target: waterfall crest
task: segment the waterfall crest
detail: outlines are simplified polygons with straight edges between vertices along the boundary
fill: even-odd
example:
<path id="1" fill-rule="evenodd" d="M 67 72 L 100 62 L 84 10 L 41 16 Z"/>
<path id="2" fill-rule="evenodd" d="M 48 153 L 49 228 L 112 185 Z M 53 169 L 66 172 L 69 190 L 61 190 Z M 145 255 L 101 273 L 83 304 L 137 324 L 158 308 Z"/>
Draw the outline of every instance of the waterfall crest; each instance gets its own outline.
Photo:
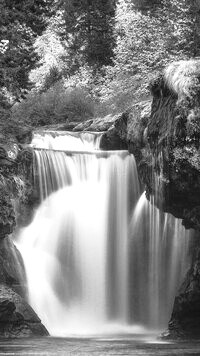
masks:
<path id="1" fill-rule="evenodd" d="M 63 335 L 99 333 L 115 330 L 135 330 L 134 325 L 152 328 L 162 327 L 170 317 L 171 305 L 183 274 L 188 266 L 188 236 L 177 220 L 167 214 L 161 214 L 154 206 L 147 202 L 144 193 L 140 198 L 140 189 L 134 157 L 126 151 L 103 152 L 99 150 L 101 135 L 94 133 L 58 133 L 46 132 L 42 134 L 37 133 L 33 139 L 32 145 L 35 149 L 34 176 L 40 190 L 41 203 L 32 222 L 28 227 L 21 230 L 17 244 L 23 256 L 27 275 L 30 303 L 52 335 Z"/>
<path id="2" fill-rule="evenodd" d="M 40 133 L 35 133 L 31 144 L 34 148 L 49 149 L 65 151 L 65 150 L 72 151 L 91 151 L 99 149 L 102 133 L 82 132 L 48 131 L 44 131 L 43 133 L 39 132 Z"/>

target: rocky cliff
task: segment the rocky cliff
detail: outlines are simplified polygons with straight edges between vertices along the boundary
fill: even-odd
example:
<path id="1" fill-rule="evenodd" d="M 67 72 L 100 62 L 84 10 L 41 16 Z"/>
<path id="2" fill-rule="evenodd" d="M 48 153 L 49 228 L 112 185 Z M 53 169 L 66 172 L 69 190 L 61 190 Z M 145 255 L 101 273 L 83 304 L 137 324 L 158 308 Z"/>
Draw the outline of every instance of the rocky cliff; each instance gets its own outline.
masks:
<path id="1" fill-rule="evenodd" d="M 137 104 L 121 116 L 115 121 L 113 129 L 122 142 L 126 143 L 130 151 L 135 155 L 141 180 L 145 186 L 147 197 L 154 195 L 157 206 L 164 211 L 168 212 L 181 219 L 185 228 L 194 228 L 199 236 L 200 228 L 200 60 L 192 60 L 188 61 L 182 61 L 169 65 L 150 85 L 153 99 L 152 103 L 146 102 Z M 200 338 L 200 288 L 199 267 L 200 263 L 199 244 L 199 237 L 196 241 L 196 250 L 191 267 L 184 281 L 176 298 L 168 330 L 164 336 L 168 338 Z M 102 141 L 103 147 L 107 147 L 108 130 Z"/>
<path id="2" fill-rule="evenodd" d="M 0 337 L 22 337 L 29 336 L 48 335 L 48 333 L 38 317 L 27 302 L 26 277 L 22 257 L 13 242 L 12 236 L 17 224 L 21 225 L 28 222 L 27 214 L 21 214 L 22 211 L 31 210 L 25 208 L 30 205 L 30 198 L 33 202 L 32 180 L 31 176 L 32 159 L 32 155 L 30 151 L 23 148 L 23 144 L 30 142 L 32 135 L 30 130 L 27 129 L 11 128 L 5 126 L 1 127 L 0 144 Z"/>

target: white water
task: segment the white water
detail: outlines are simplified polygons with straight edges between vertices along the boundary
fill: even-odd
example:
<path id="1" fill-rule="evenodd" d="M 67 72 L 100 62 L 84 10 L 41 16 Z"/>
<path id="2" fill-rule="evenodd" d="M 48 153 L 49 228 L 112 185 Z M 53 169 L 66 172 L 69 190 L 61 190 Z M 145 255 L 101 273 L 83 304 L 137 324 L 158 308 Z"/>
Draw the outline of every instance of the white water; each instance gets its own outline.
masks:
<path id="1" fill-rule="evenodd" d="M 172 215 L 163 213 L 155 207 L 153 201 L 149 204 L 143 192 L 134 211 L 130 225 L 132 244 L 132 263 L 131 267 L 133 296 L 132 294 L 132 311 L 134 319 L 151 328 L 166 328 L 172 309 L 175 296 L 187 270 L 190 265 L 191 257 L 189 253 L 189 248 L 192 241 L 192 233 L 184 229 L 179 219 L 175 219 Z"/>
<path id="2" fill-rule="evenodd" d="M 34 147 L 44 149 L 64 150 L 75 151 L 91 151 L 99 149 L 101 137 L 102 133 L 78 132 L 64 132 L 60 131 L 54 132 L 49 131 L 44 131 L 44 134 L 39 133 L 35 133 L 34 137 L 31 144 L 33 148 Z"/>
<path id="3" fill-rule="evenodd" d="M 178 287 L 188 265 L 188 237 L 178 220 L 166 214 L 160 214 L 158 210 L 148 203 L 144 195 L 139 200 L 139 185 L 134 157 L 125 151 L 105 153 L 96 151 L 101 138 L 93 134 L 82 135 L 50 133 L 34 136 L 32 145 L 37 148 L 35 152 L 35 183 L 39 187 L 42 201 L 31 224 L 20 232 L 18 245 L 23 257 L 27 274 L 30 303 L 52 335 L 62 336 L 78 334 L 89 334 L 109 332 L 131 332 L 142 331 L 141 327 L 159 328 L 166 324 L 170 316 L 173 300 Z M 77 147 L 82 151 L 87 151 L 89 147 L 92 153 L 77 153 Z M 71 147 L 71 152 L 57 152 L 52 149 L 66 151 Z"/>

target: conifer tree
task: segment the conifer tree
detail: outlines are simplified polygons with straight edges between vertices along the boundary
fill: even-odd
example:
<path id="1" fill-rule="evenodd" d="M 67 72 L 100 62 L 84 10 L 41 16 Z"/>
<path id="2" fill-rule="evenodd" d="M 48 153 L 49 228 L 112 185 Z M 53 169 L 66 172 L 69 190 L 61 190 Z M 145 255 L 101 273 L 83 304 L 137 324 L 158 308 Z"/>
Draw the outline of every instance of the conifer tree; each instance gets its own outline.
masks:
<path id="1" fill-rule="evenodd" d="M 134 0 L 118 0 L 115 15 L 115 34 L 116 46 L 114 52 L 114 67 L 107 67 L 107 79 L 104 84 L 102 91 L 104 98 L 112 98 L 113 101 L 127 105 L 126 101 L 140 100 L 148 95 L 147 87 L 150 79 L 158 72 L 170 62 L 182 59 L 187 59 L 199 55 L 199 50 L 200 42 L 198 37 L 200 32 L 199 24 L 200 20 L 199 11 L 200 5 L 194 1 L 186 0 L 154 0 L 156 1 L 144 0 L 140 1 Z"/>
<path id="2" fill-rule="evenodd" d="M 104 0 L 100 1 L 96 0 L 62 0 L 62 6 L 64 10 L 64 25 L 62 28 L 61 34 L 65 42 L 65 46 L 67 54 L 65 59 L 68 63 L 71 73 L 75 72 L 82 65 L 86 64 L 95 68 L 99 68 L 105 65 L 111 64 L 112 60 L 114 43 L 113 38 L 113 23 L 115 7 L 115 2 L 112 0 Z"/>
<path id="3" fill-rule="evenodd" d="M 37 56 L 34 50 L 33 46 L 36 36 L 40 35 L 45 28 L 47 23 L 47 19 L 51 14 L 51 6 L 53 2 L 52 0 L 23 0 L 19 1 L 15 0 L 1 0 L 0 3 L 1 23 L 0 32 L 0 89 L 3 96 L 11 96 L 15 99 L 21 96 L 29 86 L 29 80 L 28 76 L 29 72 L 34 66 L 37 60 Z"/>

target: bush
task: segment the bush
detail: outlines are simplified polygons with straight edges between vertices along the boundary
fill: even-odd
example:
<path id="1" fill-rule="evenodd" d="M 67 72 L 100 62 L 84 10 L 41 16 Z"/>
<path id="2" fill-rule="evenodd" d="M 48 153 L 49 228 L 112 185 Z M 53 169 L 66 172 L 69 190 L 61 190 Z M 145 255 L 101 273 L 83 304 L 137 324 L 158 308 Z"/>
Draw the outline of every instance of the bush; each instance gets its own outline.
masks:
<path id="1" fill-rule="evenodd" d="M 62 123 L 70 121 L 84 121 L 94 116 L 94 105 L 91 97 L 84 88 L 72 87 L 66 88 L 61 80 L 44 93 L 31 92 L 27 98 L 13 107 L 12 114 L 13 119 L 20 123 L 24 123 L 34 127 L 51 124 Z"/>

